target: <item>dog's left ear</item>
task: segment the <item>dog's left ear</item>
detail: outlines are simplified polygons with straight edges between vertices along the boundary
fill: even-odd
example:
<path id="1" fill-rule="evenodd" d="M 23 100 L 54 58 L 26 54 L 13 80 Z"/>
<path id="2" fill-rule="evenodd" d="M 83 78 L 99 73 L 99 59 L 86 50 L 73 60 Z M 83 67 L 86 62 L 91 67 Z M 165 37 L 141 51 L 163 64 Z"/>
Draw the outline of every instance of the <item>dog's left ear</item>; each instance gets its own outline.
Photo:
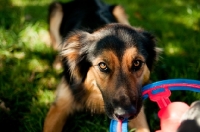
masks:
<path id="1" fill-rule="evenodd" d="M 91 46 L 91 41 L 89 36 L 91 36 L 88 32 L 80 31 L 74 31 L 76 32 L 72 32 L 65 40 L 63 44 L 63 46 L 61 50 L 61 57 L 62 57 L 64 61 L 64 65 L 67 66 L 69 71 L 66 71 L 70 73 L 69 77 L 71 79 L 70 81 L 74 80 L 76 82 L 80 82 L 84 81 L 85 78 L 88 70 L 91 65 L 89 61 L 87 60 L 87 56 L 89 48 L 90 44 Z"/>
<path id="2" fill-rule="evenodd" d="M 146 42 L 144 43 L 145 45 L 144 47 L 147 52 L 147 56 L 146 61 L 147 65 L 150 70 L 152 69 L 153 65 L 159 58 L 160 54 L 162 51 L 162 49 L 157 47 L 157 41 L 155 36 L 150 33 L 146 31 L 143 31 L 141 32 L 145 38 Z"/>

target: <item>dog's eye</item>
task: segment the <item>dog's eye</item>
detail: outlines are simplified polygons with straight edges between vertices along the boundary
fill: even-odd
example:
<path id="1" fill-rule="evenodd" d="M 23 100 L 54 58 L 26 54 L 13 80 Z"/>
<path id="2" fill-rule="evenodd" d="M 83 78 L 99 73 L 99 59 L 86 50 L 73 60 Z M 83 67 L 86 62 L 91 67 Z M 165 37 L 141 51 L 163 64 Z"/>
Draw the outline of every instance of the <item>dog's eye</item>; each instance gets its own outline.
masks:
<path id="1" fill-rule="evenodd" d="M 100 71 L 104 72 L 108 72 L 109 70 L 109 69 L 105 63 L 103 62 L 101 62 L 98 64 Z"/>
<path id="2" fill-rule="evenodd" d="M 132 70 L 135 71 L 136 71 L 140 69 L 144 63 L 143 61 L 139 60 L 135 60 L 133 61 Z"/>

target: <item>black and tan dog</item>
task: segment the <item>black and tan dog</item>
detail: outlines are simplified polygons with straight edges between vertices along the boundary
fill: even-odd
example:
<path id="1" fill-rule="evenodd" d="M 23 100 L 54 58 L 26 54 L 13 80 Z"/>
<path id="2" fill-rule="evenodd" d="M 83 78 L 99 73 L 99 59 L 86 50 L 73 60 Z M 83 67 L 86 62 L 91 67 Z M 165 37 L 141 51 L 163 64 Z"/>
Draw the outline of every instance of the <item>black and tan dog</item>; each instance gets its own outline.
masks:
<path id="1" fill-rule="evenodd" d="M 44 125 L 44 132 L 58 132 L 62 131 L 64 125 L 69 116 L 78 111 L 89 111 L 93 113 L 106 113 L 109 118 L 118 120 L 129 119 L 129 127 L 137 127 L 137 132 L 147 132 L 149 131 L 143 110 L 142 96 L 141 89 L 144 84 L 148 83 L 150 74 L 153 64 L 157 57 L 157 50 L 154 37 L 149 33 L 141 29 L 131 27 L 128 22 L 126 15 L 122 7 L 118 5 L 108 5 L 98 0 L 75 0 L 68 3 L 53 3 L 50 7 L 49 23 L 50 27 L 50 34 L 54 45 L 59 51 L 61 56 L 64 69 L 64 74 L 62 80 L 58 86 L 57 91 L 56 98 L 47 115 Z M 61 42 L 63 43 L 59 46 L 58 46 Z"/>

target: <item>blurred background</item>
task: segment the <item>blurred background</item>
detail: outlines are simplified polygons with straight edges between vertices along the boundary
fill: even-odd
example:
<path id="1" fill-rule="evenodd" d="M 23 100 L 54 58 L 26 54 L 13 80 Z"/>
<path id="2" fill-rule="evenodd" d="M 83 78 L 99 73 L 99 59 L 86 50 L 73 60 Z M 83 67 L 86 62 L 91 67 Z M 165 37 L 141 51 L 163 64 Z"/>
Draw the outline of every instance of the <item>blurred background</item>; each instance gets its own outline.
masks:
<path id="1" fill-rule="evenodd" d="M 54 69 L 52 65 L 55 57 L 56 53 L 50 46 L 50 41 L 48 31 L 48 25 L 47 21 L 48 7 L 52 0 L 1 0 L 0 3 L 0 132 L 41 132 L 42 130 L 44 119 L 51 103 L 54 98 L 54 92 L 61 75 L 62 69 Z M 107 3 L 112 4 L 120 4 L 125 8 L 132 26 L 141 27 L 153 33 L 158 38 L 158 46 L 164 49 L 158 62 L 155 67 L 151 77 L 152 82 L 167 79 L 178 78 L 182 78 L 200 80 L 200 0 L 147 0 L 103 0 Z M 102 115 L 96 116 L 79 113 L 72 120 L 73 127 L 72 131 L 91 132 L 97 132 L 108 131 L 110 121 L 107 117 Z M 156 104 L 151 102 L 147 99 L 145 102 L 148 122 L 152 132 L 159 129 L 159 120 L 157 116 L 158 108 Z M 194 101 L 200 99 L 200 93 L 189 92 L 185 91 L 172 91 L 171 101 L 182 101 L 190 104 Z"/>

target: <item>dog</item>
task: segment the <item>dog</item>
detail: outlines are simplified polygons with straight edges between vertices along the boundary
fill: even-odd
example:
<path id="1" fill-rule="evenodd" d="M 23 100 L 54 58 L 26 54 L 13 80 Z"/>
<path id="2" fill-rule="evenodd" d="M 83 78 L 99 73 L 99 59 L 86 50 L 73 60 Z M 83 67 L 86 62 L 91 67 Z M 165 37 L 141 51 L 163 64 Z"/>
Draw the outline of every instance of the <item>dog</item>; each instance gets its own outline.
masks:
<path id="1" fill-rule="evenodd" d="M 55 100 L 46 116 L 43 131 L 46 132 L 61 132 L 66 122 L 70 116 L 80 111 L 85 111 L 98 114 L 104 113 L 111 119 L 120 120 L 129 119 L 129 128 L 136 128 L 138 132 L 149 132 L 148 123 L 147 125 L 145 114 L 143 110 L 142 94 L 141 87 L 149 82 L 150 72 L 158 57 L 159 51 L 156 45 L 156 40 L 154 36 L 143 29 L 130 26 L 127 16 L 123 8 L 119 5 L 109 5 L 97 0 L 75 0 L 67 3 L 55 2 L 50 5 L 49 14 L 49 29 L 53 47 L 59 52 L 63 68 L 63 76 L 57 88 Z"/>

